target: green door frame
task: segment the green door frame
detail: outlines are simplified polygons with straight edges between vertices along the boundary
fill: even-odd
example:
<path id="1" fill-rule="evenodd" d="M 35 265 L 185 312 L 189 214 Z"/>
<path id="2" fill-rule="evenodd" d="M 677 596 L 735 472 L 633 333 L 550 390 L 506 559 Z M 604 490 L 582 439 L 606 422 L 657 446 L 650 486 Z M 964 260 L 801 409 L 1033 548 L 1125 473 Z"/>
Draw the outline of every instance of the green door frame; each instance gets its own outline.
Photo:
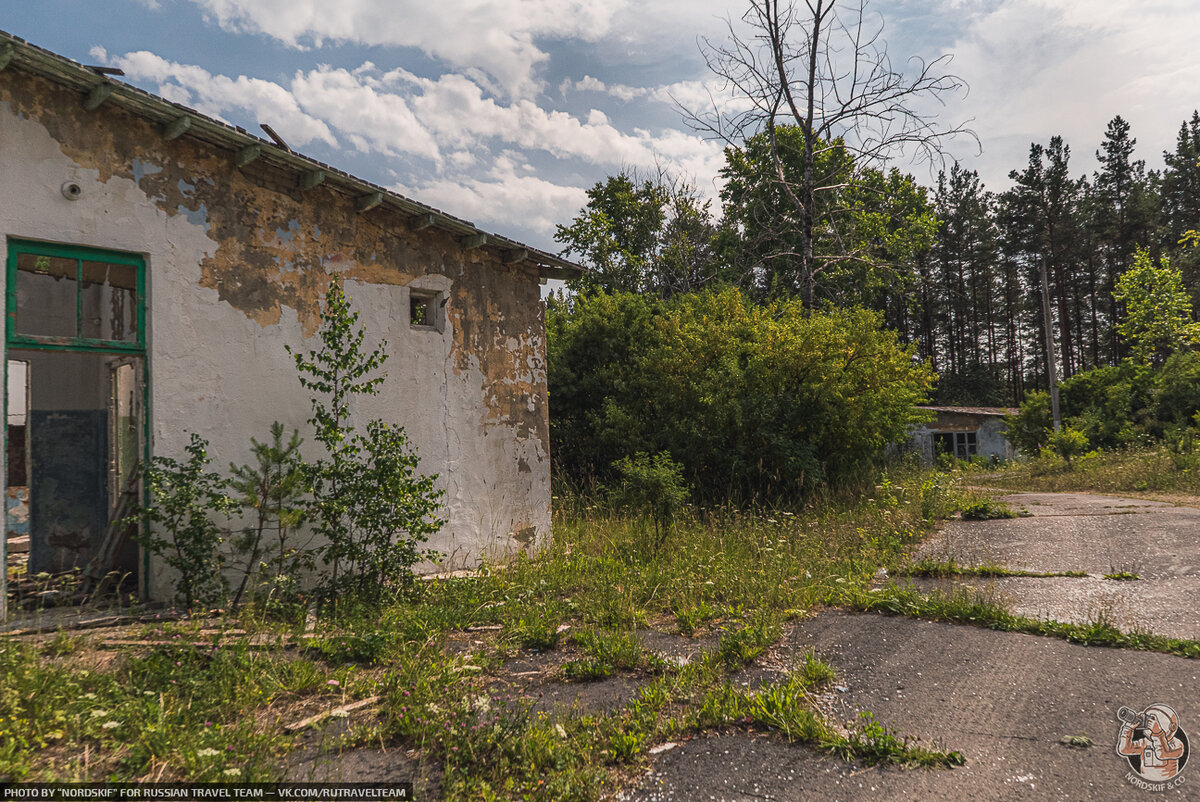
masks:
<path id="1" fill-rule="evenodd" d="M 143 406 L 142 459 L 144 465 L 150 456 L 149 393 L 149 361 L 146 357 L 146 281 L 145 258 L 139 254 L 73 245 L 14 239 L 7 240 L 4 371 L 6 410 L 6 422 L 3 435 L 5 462 L 8 447 L 7 413 L 8 361 L 11 349 L 86 352 L 116 355 L 141 356 Z M 71 337 L 19 334 L 17 330 L 17 286 L 18 258 L 20 254 L 72 259 L 76 261 L 76 335 Z M 82 267 L 84 260 L 131 266 L 136 269 L 136 340 L 132 342 L 118 341 L 82 337 Z M 0 623 L 7 618 L 7 505 L 3 516 L 5 529 L 0 541 L 0 564 L 6 568 L 0 579 Z M 146 589 L 149 566 L 149 555 L 143 554 L 139 588 Z"/>

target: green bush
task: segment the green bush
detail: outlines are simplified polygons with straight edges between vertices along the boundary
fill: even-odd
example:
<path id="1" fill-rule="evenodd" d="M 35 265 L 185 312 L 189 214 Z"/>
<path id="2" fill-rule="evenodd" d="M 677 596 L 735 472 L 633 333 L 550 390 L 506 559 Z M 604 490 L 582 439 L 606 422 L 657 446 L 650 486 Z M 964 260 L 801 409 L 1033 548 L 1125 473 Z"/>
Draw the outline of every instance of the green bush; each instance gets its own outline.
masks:
<path id="1" fill-rule="evenodd" d="M 137 510 L 130 523 L 140 519 L 147 525 L 137 539 L 149 552 L 161 556 L 165 563 L 176 571 L 175 587 L 177 600 L 190 610 L 198 606 L 214 606 L 224 603 L 228 596 L 228 586 L 222 572 L 224 560 L 220 550 L 223 541 L 221 529 L 213 519 L 213 515 L 227 517 L 237 505 L 227 494 L 228 484 L 219 474 L 206 470 L 211 461 L 207 454 L 208 442 L 194 432 L 186 448 L 187 460 L 183 462 L 156 455 L 142 473 L 150 503 Z"/>
<path id="2" fill-rule="evenodd" d="M 926 398 L 934 376 L 892 332 L 882 330 L 879 314 L 861 309 L 807 312 L 797 300 L 756 306 L 734 289 L 679 295 L 665 302 L 628 294 L 595 294 L 551 302 L 547 315 L 552 450 L 560 469 L 576 482 L 610 481 L 613 463 L 636 453 L 666 452 L 682 466 L 684 478 L 705 498 L 803 498 L 823 484 L 836 485 L 863 479 L 883 460 L 886 445 L 905 440 L 909 426 L 920 418 L 913 406 Z"/>
<path id="3" fill-rule="evenodd" d="M 1084 433 L 1069 426 L 1063 426 L 1057 431 L 1051 433 L 1048 440 L 1048 446 L 1055 453 L 1066 460 L 1068 469 L 1073 467 L 1072 461 L 1074 457 L 1079 456 L 1087 452 L 1089 443 L 1088 439 Z"/>
<path id="4" fill-rule="evenodd" d="M 639 452 L 631 458 L 624 458 L 613 465 L 619 476 L 619 484 L 610 491 L 610 498 L 616 506 L 629 510 L 652 522 L 654 532 L 653 551 L 657 552 L 664 541 L 676 517 L 685 507 L 689 492 L 681 474 L 681 467 L 664 452 L 650 456 Z"/>

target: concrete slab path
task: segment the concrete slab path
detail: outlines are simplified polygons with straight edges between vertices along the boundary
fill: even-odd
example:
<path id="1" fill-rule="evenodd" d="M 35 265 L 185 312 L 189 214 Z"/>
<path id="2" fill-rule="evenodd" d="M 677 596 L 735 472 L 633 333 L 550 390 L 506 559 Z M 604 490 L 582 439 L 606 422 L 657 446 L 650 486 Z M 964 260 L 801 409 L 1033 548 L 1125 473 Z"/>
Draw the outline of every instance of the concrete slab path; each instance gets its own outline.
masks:
<path id="1" fill-rule="evenodd" d="M 1119 708 L 1165 703 L 1177 710 L 1180 726 L 1200 744 L 1200 662 L 1167 655 L 1076 645 L 1056 639 L 895 617 L 828 612 L 791 628 L 778 650 L 798 654 L 811 649 L 838 670 L 842 689 L 831 698 L 838 716 L 849 721 L 865 710 L 898 732 L 965 755 L 967 765 L 953 770 L 906 771 L 849 764 L 767 734 L 730 733 L 688 742 L 655 757 L 652 769 L 623 800 L 831 800 L 886 799 L 994 800 L 1020 799 L 1127 800 L 1138 798 L 1200 799 L 1200 757 L 1182 770 L 1178 786 L 1156 794 L 1131 785 L 1129 762 L 1116 753 Z M 1103 614 L 1121 628 L 1200 640 L 1200 509 L 1143 500 L 1090 495 L 1021 493 L 1003 499 L 1032 514 L 1026 518 L 985 522 L 954 522 L 924 544 L 917 557 L 975 565 L 986 563 L 1035 572 L 1087 571 L 1088 578 L 1024 578 L 922 582 L 921 587 L 968 586 L 994 595 L 1018 614 L 1083 623 Z M 1064 745 L 1063 736 L 1086 735 L 1094 744 L 1086 748 Z M 1103 575 L 1122 571 L 1139 574 L 1137 581 L 1104 580 Z"/>

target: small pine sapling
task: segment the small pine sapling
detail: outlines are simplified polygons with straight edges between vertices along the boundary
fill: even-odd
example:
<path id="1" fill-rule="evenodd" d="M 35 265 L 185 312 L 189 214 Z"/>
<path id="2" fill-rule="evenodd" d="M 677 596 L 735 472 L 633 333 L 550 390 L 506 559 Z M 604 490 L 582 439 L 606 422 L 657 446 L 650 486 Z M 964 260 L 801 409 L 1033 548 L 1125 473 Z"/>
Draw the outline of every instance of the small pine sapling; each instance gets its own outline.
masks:
<path id="1" fill-rule="evenodd" d="M 251 438 L 254 464 L 230 465 L 229 487 L 237 494 L 236 500 L 250 519 L 249 525 L 233 540 L 236 549 L 246 557 L 243 576 L 230 606 L 236 610 L 240 604 L 250 579 L 257 572 L 264 569 L 271 571 L 271 581 L 278 582 L 285 580 L 303 567 L 310 567 L 311 557 L 303 550 L 289 549 L 288 541 L 303 520 L 303 510 L 300 503 L 307 489 L 305 469 L 299 450 L 303 441 L 295 429 L 287 441 L 283 439 L 284 425 L 275 421 L 271 427 L 271 440 L 265 444 Z M 267 547 L 264 541 L 269 532 L 273 534 L 275 542 L 268 562 L 259 563 Z"/>

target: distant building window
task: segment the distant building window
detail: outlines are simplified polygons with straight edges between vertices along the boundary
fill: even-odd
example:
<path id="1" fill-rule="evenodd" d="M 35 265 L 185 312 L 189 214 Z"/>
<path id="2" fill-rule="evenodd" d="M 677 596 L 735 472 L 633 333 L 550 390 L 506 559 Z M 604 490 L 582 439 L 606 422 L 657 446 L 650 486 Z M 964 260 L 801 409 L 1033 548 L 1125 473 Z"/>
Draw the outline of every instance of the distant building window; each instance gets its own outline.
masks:
<path id="1" fill-rule="evenodd" d="M 977 454 L 977 431 L 968 432 L 938 433 L 934 435 L 935 443 L 935 449 L 937 453 L 951 454 L 957 458 L 965 460 L 969 459 Z"/>
<path id="2" fill-rule="evenodd" d="M 413 290 L 410 293 L 410 327 L 417 328 L 439 331 L 443 331 L 443 309 L 445 302 L 443 293 Z"/>

